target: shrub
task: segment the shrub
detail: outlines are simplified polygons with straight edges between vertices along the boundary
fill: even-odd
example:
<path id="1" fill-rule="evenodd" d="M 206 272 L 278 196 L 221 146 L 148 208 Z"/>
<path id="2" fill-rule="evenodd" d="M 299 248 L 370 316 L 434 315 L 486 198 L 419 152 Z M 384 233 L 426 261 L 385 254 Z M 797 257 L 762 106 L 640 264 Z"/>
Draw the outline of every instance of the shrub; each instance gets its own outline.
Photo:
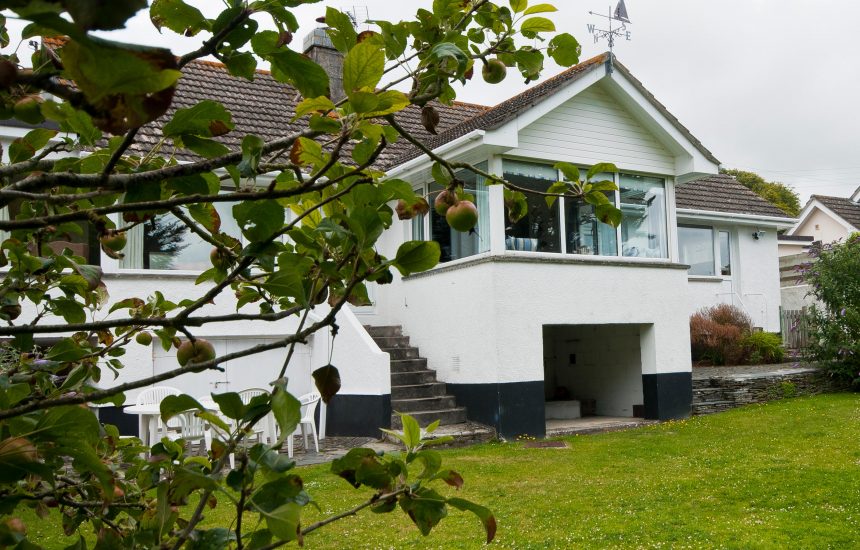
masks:
<path id="1" fill-rule="evenodd" d="M 843 243 L 834 243 L 815 248 L 812 252 L 814 260 L 803 269 L 802 273 L 818 303 L 809 308 L 809 321 L 810 341 L 806 353 L 807 359 L 818 363 L 839 381 L 851 384 L 854 389 L 860 391 L 860 276 L 860 233 L 855 233 Z"/>
<path id="2" fill-rule="evenodd" d="M 750 364 L 774 363 L 778 363 L 784 360 L 785 355 L 785 351 L 782 345 L 781 337 L 777 334 L 765 332 L 753 332 L 746 335 L 743 339 L 743 346 L 745 349 L 745 354 Z"/>
<path id="3" fill-rule="evenodd" d="M 730 305 L 722 304 L 708 308 L 704 308 L 692 316 L 690 321 L 692 357 L 694 361 L 704 361 L 715 365 L 738 364 L 743 362 L 745 358 L 744 336 L 750 332 L 751 322 L 749 318 L 742 310 Z"/>

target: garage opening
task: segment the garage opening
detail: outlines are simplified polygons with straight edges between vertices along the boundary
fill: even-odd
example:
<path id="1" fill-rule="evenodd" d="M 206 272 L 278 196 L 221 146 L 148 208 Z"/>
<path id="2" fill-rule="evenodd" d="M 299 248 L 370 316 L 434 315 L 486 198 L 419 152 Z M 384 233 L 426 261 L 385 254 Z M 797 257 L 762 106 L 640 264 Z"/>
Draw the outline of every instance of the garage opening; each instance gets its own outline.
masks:
<path id="1" fill-rule="evenodd" d="M 543 332 L 545 399 L 547 434 L 554 433 L 567 426 L 599 425 L 613 419 L 625 422 L 644 417 L 641 339 L 643 326 L 636 324 L 602 324 L 598 325 L 544 325 Z"/>

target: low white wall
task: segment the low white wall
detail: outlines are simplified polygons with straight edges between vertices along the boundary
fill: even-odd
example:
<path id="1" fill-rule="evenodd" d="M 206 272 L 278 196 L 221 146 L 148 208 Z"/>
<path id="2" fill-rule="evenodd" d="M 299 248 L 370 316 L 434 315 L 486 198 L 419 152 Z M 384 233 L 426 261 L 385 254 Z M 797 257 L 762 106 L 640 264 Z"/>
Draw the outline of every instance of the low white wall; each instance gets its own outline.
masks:
<path id="1" fill-rule="evenodd" d="M 403 284 L 408 298 L 397 319 L 406 329 L 440 379 L 450 383 L 500 383 L 543 380 L 543 325 L 634 323 L 653 326 L 642 335 L 642 374 L 690 372 L 688 308 L 685 294 L 677 290 L 685 285 L 686 271 L 677 268 L 648 266 L 631 262 L 623 266 L 550 255 L 508 253 L 502 260 L 491 258 L 449 267 L 406 279 Z"/>

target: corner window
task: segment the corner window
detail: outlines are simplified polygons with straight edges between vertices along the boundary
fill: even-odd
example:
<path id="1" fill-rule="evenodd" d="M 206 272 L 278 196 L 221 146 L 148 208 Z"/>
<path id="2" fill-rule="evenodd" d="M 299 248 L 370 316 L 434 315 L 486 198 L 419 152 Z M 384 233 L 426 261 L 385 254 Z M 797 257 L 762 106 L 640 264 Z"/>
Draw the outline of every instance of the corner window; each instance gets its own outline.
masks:
<path id="1" fill-rule="evenodd" d="M 489 251 L 490 231 L 490 222 L 488 188 L 484 185 L 483 178 L 468 169 L 456 172 L 457 179 L 463 182 L 463 188 L 465 192 L 474 196 L 476 206 L 478 210 L 478 223 L 472 231 L 465 233 L 451 229 L 447 223 L 444 216 L 440 216 L 432 207 L 436 196 L 443 188 L 437 184 L 431 183 L 428 187 L 428 194 L 427 198 L 431 208 L 427 216 L 416 217 L 412 219 L 412 238 L 416 240 L 424 240 L 427 234 L 431 240 L 438 242 L 441 250 L 440 262 L 446 262 Z M 486 170 L 486 163 L 481 163 L 476 166 L 482 170 Z"/>
<path id="2" fill-rule="evenodd" d="M 681 262 L 690 265 L 688 275 L 701 276 L 715 276 L 714 244 L 713 229 L 709 227 L 678 226 L 678 234 L 679 250 Z"/>
<path id="3" fill-rule="evenodd" d="M 507 250 L 518 250 L 548 252 L 561 252 L 559 215 L 561 201 L 555 201 L 552 207 L 548 206 L 543 196 L 525 193 L 529 213 L 516 223 L 510 223 L 506 217 L 505 241 Z M 506 180 L 519 187 L 545 193 L 551 184 L 558 180 L 558 171 L 550 166 L 537 164 L 504 160 L 504 176 Z"/>
<path id="4" fill-rule="evenodd" d="M 664 180 L 660 178 L 626 174 L 621 174 L 619 179 L 620 197 L 620 208 L 622 212 L 621 235 L 622 255 L 631 257 L 668 258 L 667 235 L 667 218 L 666 213 Z"/>
<path id="5" fill-rule="evenodd" d="M 618 256 L 617 233 L 616 228 L 599 221 L 594 214 L 594 207 L 588 203 L 570 198 L 565 198 L 563 203 L 566 239 L 566 252 L 570 254 L 611 256 Z M 595 177 L 596 181 L 608 180 L 614 181 L 614 174 L 601 174 Z M 612 203 L 616 202 L 614 192 L 607 192 L 606 195 Z"/>
<path id="6" fill-rule="evenodd" d="M 731 248 L 730 233 L 727 231 L 719 231 L 720 266 L 721 275 L 726 276 L 731 276 Z"/>

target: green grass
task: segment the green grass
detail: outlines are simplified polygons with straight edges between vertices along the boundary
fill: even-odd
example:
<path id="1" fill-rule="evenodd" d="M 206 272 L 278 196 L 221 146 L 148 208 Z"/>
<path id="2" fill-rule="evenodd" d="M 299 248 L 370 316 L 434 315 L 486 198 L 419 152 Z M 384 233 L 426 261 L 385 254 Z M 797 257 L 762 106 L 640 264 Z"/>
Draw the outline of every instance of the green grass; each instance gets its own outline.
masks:
<path id="1" fill-rule="evenodd" d="M 568 449 L 524 449 L 520 443 L 494 444 L 444 452 L 445 467 L 457 469 L 467 481 L 460 495 L 493 508 L 498 521 L 498 536 L 493 545 L 502 548 L 664 548 L 856 548 L 860 543 L 860 394 L 836 394 L 781 401 L 679 422 L 672 422 L 623 432 L 567 438 Z M 422 537 L 406 516 L 398 511 L 387 515 L 361 514 L 309 535 L 304 544 L 309 548 L 481 548 L 484 533 L 474 516 L 453 511 L 429 537 Z M 355 490 L 321 466 L 300 469 L 309 492 L 321 504 L 321 514 L 308 507 L 306 523 L 348 508 L 366 499 L 367 492 Z M 216 511 L 209 512 L 206 523 L 224 525 L 230 521 Z M 36 529 L 50 527 L 44 523 L 29 526 Z"/>

